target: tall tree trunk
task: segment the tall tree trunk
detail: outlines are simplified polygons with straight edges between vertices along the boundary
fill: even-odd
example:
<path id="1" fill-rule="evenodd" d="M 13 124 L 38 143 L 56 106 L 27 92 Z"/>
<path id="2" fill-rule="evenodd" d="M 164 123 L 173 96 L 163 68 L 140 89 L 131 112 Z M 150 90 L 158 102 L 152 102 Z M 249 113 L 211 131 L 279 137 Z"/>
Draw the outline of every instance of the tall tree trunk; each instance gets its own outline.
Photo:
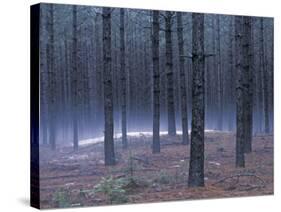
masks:
<path id="1" fill-rule="evenodd" d="M 233 53 L 234 45 L 233 39 L 234 41 L 234 32 L 233 28 L 234 22 L 233 18 L 231 18 L 231 22 L 229 28 L 229 51 L 228 49 L 229 55 L 229 66 L 228 81 L 230 85 L 230 94 L 228 98 L 229 103 L 228 108 L 228 125 L 229 131 L 232 131 L 234 127 L 235 119 L 234 114 L 235 116 L 235 83 L 234 84 L 233 81 L 235 82 L 234 66 L 234 57 Z"/>
<path id="2" fill-rule="evenodd" d="M 72 101 L 73 127 L 73 146 L 74 150 L 78 150 L 78 119 L 77 115 L 78 111 L 78 107 L 77 103 L 78 97 L 78 73 L 77 63 L 78 59 L 77 54 L 78 49 L 77 38 L 77 7 L 75 4 L 73 7 L 72 13 L 73 11 L 73 35 L 72 40 L 73 44 L 72 51 L 72 78 L 73 76 L 72 83 Z"/>
<path id="3" fill-rule="evenodd" d="M 177 12 L 177 22 L 178 26 L 177 31 L 178 41 L 179 55 L 179 59 L 180 65 L 179 63 L 180 73 L 180 81 L 181 101 L 181 106 L 182 126 L 182 144 L 187 144 L 189 143 L 188 130 L 188 120 L 187 103 L 186 84 L 186 79 L 184 65 L 184 48 L 183 31 L 182 18 L 182 14 L 181 12 Z"/>
<path id="4" fill-rule="evenodd" d="M 126 149 L 128 145 L 127 142 L 127 117 L 126 113 L 127 103 L 127 85 L 126 78 L 125 59 L 125 40 L 124 25 L 125 27 L 124 20 L 124 13 L 125 13 L 124 9 L 120 9 L 120 55 L 120 66 L 121 86 L 121 101 L 122 121 L 122 146 L 125 150 Z"/>
<path id="5" fill-rule="evenodd" d="M 192 50 L 193 54 L 192 59 L 193 72 L 192 83 L 192 120 L 191 139 L 190 158 L 190 162 L 188 184 L 191 188 L 192 187 L 204 186 L 204 120 L 205 116 L 204 107 L 204 70 L 205 66 L 204 45 L 204 14 L 193 13 L 192 16 L 193 31 L 192 32 Z"/>
<path id="6" fill-rule="evenodd" d="M 153 11 L 153 16 L 152 37 L 152 47 L 153 67 L 153 142 L 152 149 L 153 153 L 159 153 L 160 151 L 160 132 L 159 134 L 160 126 L 160 83 L 159 62 L 159 11 Z"/>
<path id="7" fill-rule="evenodd" d="M 172 13 L 169 11 L 167 11 L 165 17 L 165 29 L 166 49 L 166 67 L 167 87 L 167 97 L 168 117 L 168 134 L 172 136 L 176 135 L 175 110 L 174 103 L 174 85 L 173 66 L 173 62 L 172 41 L 172 29 L 171 31 L 172 23 Z"/>
<path id="8" fill-rule="evenodd" d="M 267 135 L 269 132 L 269 115 L 268 96 L 268 75 L 266 67 L 265 55 L 265 51 L 264 32 L 264 27 L 263 18 L 261 18 L 260 25 L 260 46 L 261 44 L 260 51 L 260 61 L 261 75 L 263 87 L 262 93 L 263 97 L 263 105 L 264 123 L 264 131 Z"/>
<path id="9" fill-rule="evenodd" d="M 102 59 L 102 49 L 101 42 L 102 44 L 100 29 L 99 23 L 101 19 L 100 18 L 98 14 L 95 17 L 94 35 L 95 45 L 95 62 L 96 78 L 95 82 L 96 96 L 96 110 L 101 112 L 96 114 L 96 121 L 98 122 L 102 122 L 102 117 L 103 119 L 102 113 L 104 112 L 103 107 L 104 102 L 103 101 L 103 77 L 102 68 L 103 70 Z M 101 127 L 97 127 L 100 128 L 97 130 L 101 130 Z"/>
<path id="10" fill-rule="evenodd" d="M 221 62 L 221 49 L 220 26 L 220 16 L 218 15 L 216 15 L 216 61 L 217 65 L 216 69 L 217 73 L 218 87 L 217 86 L 218 91 L 217 96 L 218 94 L 218 115 L 217 113 L 218 119 L 218 130 L 223 130 L 223 80 Z"/>
<path id="11" fill-rule="evenodd" d="M 243 17 L 239 16 L 235 16 L 235 38 L 236 60 L 236 72 L 237 70 L 236 77 L 236 112 L 236 121 L 237 125 L 236 130 L 236 167 L 245 167 L 244 150 L 244 137 L 245 139 L 244 130 L 244 116 L 245 118 L 244 109 L 244 100 L 243 95 L 244 91 L 243 82 L 243 48 L 242 40 L 243 36 Z"/>
<path id="12" fill-rule="evenodd" d="M 263 103 L 264 103 L 263 99 L 264 97 L 263 93 L 264 89 L 263 74 L 264 70 L 264 38 L 263 33 L 264 35 L 263 22 L 263 18 L 260 18 L 259 35 L 259 59 L 258 70 L 256 76 L 256 91 L 257 89 L 256 102 L 257 102 L 256 107 L 258 119 L 257 123 L 257 130 L 259 133 L 263 132 L 264 116 L 264 108 Z"/>
<path id="13" fill-rule="evenodd" d="M 103 53 L 104 85 L 104 112 L 105 117 L 104 140 L 105 165 L 114 165 L 115 163 L 114 141 L 113 136 L 114 131 L 113 120 L 113 97 L 112 78 L 111 55 L 111 9 L 105 7 L 102 14 L 103 18 Z"/>
<path id="14" fill-rule="evenodd" d="M 252 29 L 251 17 L 243 17 L 244 32 L 243 41 L 243 48 L 244 64 L 244 68 L 243 68 L 245 83 L 244 82 L 245 90 L 244 94 L 245 96 L 245 119 L 244 126 L 245 134 L 244 153 L 248 153 L 252 151 L 252 124 L 253 114 L 252 116 L 253 110 L 253 65 L 252 44 Z"/>
<path id="15" fill-rule="evenodd" d="M 48 28 L 49 40 L 47 46 L 47 52 L 48 58 L 47 56 L 48 61 L 47 62 L 48 66 L 48 70 L 49 76 L 48 74 L 49 84 L 49 97 L 48 95 L 49 108 L 50 112 L 49 113 L 50 116 L 49 121 L 49 142 L 51 146 L 51 149 L 54 150 L 56 149 L 56 122 L 55 117 L 56 117 L 55 113 L 56 103 L 56 91 L 55 93 L 56 85 L 56 74 L 54 60 L 54 9 L 52 4 L 50 4 L 49 12 L 49 16 L 50 22 L 49 20 Z"/>
<path id="16" fill-rule="evenodd" d="M 46 57 L 47 59 L 46 50 L 46 46 L 44 42 L 45 34 L 45 29 L 46 23 L 45 21 L 47 17 L 46 16 L 45 9 L 40 6 L 40 36 L 40 87 L 40 122 L 41 126 L 40 127 L 42 130 L 42 141 L 43 145 L 47 145 L 48 141 L 48 102 L 47 98 L 48 90 L 48 75 L 47 64 Z"/>

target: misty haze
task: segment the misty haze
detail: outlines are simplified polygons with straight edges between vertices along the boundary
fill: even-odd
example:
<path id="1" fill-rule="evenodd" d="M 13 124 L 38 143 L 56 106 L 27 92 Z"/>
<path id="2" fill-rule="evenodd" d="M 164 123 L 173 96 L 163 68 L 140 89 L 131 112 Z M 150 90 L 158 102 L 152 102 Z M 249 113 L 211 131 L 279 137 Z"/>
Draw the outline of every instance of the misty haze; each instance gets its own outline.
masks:
<path id="1" fill-rule="evenodd" d="M 130 203 L 137 203 L 221 197 L 248 196 L 273 194 L 273 18 L 164 11 L 98 7 L 74 5 L 40 4 L 40 135 L 39 139 L 40 163 L 40 203 L 42 208 L 89 206 Z"/>

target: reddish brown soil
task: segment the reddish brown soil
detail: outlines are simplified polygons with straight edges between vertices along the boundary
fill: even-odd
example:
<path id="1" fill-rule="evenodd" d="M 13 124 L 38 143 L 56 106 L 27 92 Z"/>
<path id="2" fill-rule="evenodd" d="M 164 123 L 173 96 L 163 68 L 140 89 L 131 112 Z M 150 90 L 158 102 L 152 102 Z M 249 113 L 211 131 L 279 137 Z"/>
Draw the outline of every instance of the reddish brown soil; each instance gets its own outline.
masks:
<path id="1" fill-rule="evenodd" d="M 41 208 L 51 208 L 59 206 L 56 194 L 61 191 L 67 199 L 68 206 L 72 207 L 79 206 L 92 206 L 110 204 L 108 197 L 101 193 L 92 194 L 93 187 L 100 182 L 101 178 L 111 176 L 115 179 L 128 178 L 129 174 L 129 157 L 133 157 L 133 177 L 136 183 L 135 185 L 125 187 L 128 203 L 155 202 L 163 201 L 182 200 L 244 196 L 263 195 L 273 194 L 273 136 L 255 136 L 253 139 L 253 149 L 252 153 L 246 154 L 246 168 L 235 168 L 235 137 L 232 133 L 206 133 L 205 144 L 205 187 L 201 188 L 188 188 L 187 184 L 190 146 L 184 146 L 180 144 L 180 136 L 173 137 L 161 136 L 161 154 L 151 154 L 151 137 L 129 138 L 130 149 L 126 150 L 121 150 L 120 141 L 116 141 L 116 153 L 117 163 L 115 166 L 105 167 L 103 159 L 103 144 L 94 144 L 81 147 L 78 152 L 73 152 L 71 147 L 64 147 L 59 149 L 55 152 L 51 152 L 47 147 L 42 147 L 40 151 L 40 181 L 41 203 Z M 231 178 L 224 180 L 227 177 Z"/>

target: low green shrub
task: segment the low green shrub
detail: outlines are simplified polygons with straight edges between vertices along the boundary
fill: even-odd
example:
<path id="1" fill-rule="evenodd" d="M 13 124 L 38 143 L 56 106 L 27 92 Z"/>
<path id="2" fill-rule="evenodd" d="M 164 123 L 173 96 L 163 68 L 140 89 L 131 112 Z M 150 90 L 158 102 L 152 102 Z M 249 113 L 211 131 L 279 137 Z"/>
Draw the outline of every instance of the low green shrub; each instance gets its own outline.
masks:
<path id="1" fill-rule="evenodd" d="M 128 200 L 128 196 L 127 198 L 126 192 L 123 188 L 124 184 L 125 184 L 124 179 L 120 178 L 121 179 L 115 179 L 111 176 L 106 178 L 104 176 L 101 180 L 94 188 L 94 192 L 98 193 L 102 193 L 107 196 L 107 197 L 111 204 L 113 204 L 126 203 Z"/>
<path id="2" fill-rule="evenodd" d="M 63 190 L 64 189 L 60 189 L 54 193 L 53 198 L 54 203 L 55 201 L 56 207 L 62 208 L 69 207 L 71 206 L 70 201 L 70 196 L 69 191 Z"/>

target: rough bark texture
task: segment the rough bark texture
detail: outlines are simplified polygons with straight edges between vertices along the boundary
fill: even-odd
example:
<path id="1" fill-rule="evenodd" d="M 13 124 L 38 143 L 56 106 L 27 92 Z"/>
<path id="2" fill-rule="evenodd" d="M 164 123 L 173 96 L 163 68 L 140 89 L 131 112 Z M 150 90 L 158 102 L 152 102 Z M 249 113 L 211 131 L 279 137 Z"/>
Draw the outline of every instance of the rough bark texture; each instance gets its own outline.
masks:
<path id="1" fill-rule="evenodd" d="M 253 65 L 252 44 L 252 29 L 251 17 L 243 17 L 244 36 L 243 37 L 243 46 L 244 64 L 243 69 L 244 77 L 243 77 L 245 81 L 244 85 L 245 93 L 244 91 L 245 99 L 245 108 L 244 106 L 245 113 L 245 117 L 244 128 L 245 132 L 244 151 L 246 153 L 248 153 L 252 151 L 252 123 L 253 115 L 252 117 L 253 107 Z"/>
<path id="2" fill-rule="evenodd" d="M 49 128 L 49 142 L 51 146 L 51 149 L 54 150 L 56 149 L 56 128 L 55 123 L 56 125 L 55 114 L 55 107 L 56 97 L 55 93 L 56 83 L 56 73 L 54 69 L 55 68 L 54 59 L 54 14 L 53 5 L 50 5 L 49 11 L 50 21 L 48 25 L 49 43 L 48 41 L 47 48 L 47 59 L 49 80 L 49 94 L 48 98 L 49 104 L 49 121 L 50 119 Z"/>
<path id="3" fill-rule="evenodd" d="M 103 51 L 102 46 L 102 38 L 101 40 L 102 35 L 101 31 L 102 31 L 100 26 L 98 23 L 100 20 L 101 19 L 97 13 L 94 21 L 95 21 L 94 31 L 95 49 L 95 61 L 96 79 L 94 83 L 95 83 L 96 95 L 95 93 L 96 99 L 96 106 L 98 111 L 102 111 L 100 113 L 96 113 L 96 119 L 98 120 L 102 120 L 104 111 L 104 105 L 103 92 L 104 94 L 103 85 L 103 65 L 102 58 L 103 60 L 102 51 Z M 104 127 L 99 126 L 100 129 L 98 130 L 100 130 Z"/>
<path id="4" fill-rule="evenodd" d="M 244 136 L 245 138 L 244 131 L 244 124 L 243 126 L 244 120 L 244 109 L 243 111 L 244 106 L 243 89 L 244 91 L 243 82 L 243 58 L 242 49 L 243 45 L 242 44 L 243 28 L 242 23 L 244 18 L 240 16 L 236 16 L 235 19 L 235 34 L 236 64 L 236 80 L 237 78 L 236 85 L 236 125 L 237 123 L 236 132 L 236 167 L 245 167 L 244 150 Z"/>
<path id="5" fill-rule="evenodd" d="M 217 113 L 218 119 L 218 127 L 217 125 L 218 130 L 223 130 L 223 84 L 222 80 L 223 78 L 222 74 L 223 74 L 222 70 L 221 59 L 221 45 L 220 26 L 220 16 L 218 15 L 216 15 L 216 58 L 217 68 L 216 66 L 217 72 L 217 79 L 218 87 L 217 85 L 218 104 L 218 115 Z"/>
<path id="6" fill-rule="evenodd" d="M 77 71 L 78 73 L 77 62 L 78 61 L 77 54 L 78 49 L 77 40 L 77 6 L 73 6 L 73 33 L 72 38 L 73 42 L 72 55 L 72 87 L 71 85 L 72 91 L 72 103 L 73 109 L 72 107 L 73 119 L 73 146 L 74 150 L 78 150 L 78 122 L 77 118 L 78 114 L 77 100 L 78 96 L 78 76 Z"/>
<path id="7" fill-rule="evenodd" d="M 47 17 L 44 9 L 40 6 L 40 24 L 39 28 L 40 32 L 40 38 L 39 43 L 40 41 L 40 83 L 41 81 L 40 90 L 40 127 L 42 130 L 42 141 L 43 145 L 47 145 L 48 143 L 48 139 L 47 141 L 48 135 L 48 101 L 47 97 L 48 87 L 48 75 L 47 64 L 46 57 L 47 59 L 46 50 L 46 45 L 44 45 L 44 40 L 45 34 L 44 25 L 46 24 L 45 20 Z"/>
<path id="8" fill-rule="evenodd" d="M 192 36 L 193 43 L 192 46 L 193 55 L 192 56 L 193 76 L 192 85 L 192 120 L 191 139 L 190 158 L 190 162 L 188 184 L 191 188 L 192 187 L 204 186 L 204 115 L 204 70 L 205 66 L 204 45 L 204 14 L 193 13 L 192 16 L 193 29 Z"/>
<path id="9" fill-rule="evenodd" d="M 269 126 L 269 115 L 268 96 L 268 79 L 266 71 L 265 49 L 264 34 L 264 25 L 263 20 L 261 17 L 260 27 L 260 31 L 261 35 L 260 40 L 260 51 L 261 71 L 262 83 L 263 87 L 262 89 L 263 101 L 263 105 L 264 123 L 264 131 L 267 135 L 270 131 Z"/>
<path id="10" fill-rule="evenodd" d="M 176 135 L 175 111 L 174 100 L 174 83 L 173 66 L 173 62 L 172 41 L 172 29 L 171 31 L 172 23 L 172 13 L 168 10 L 165 15 L 165 29 L 166 49 L 166 67 L 167 87 L 167 97 L 168 117 L 168 134 L 174 136 L 172 135 Z"/>
<path id="11" fill-rule="evenodd" d="M 229 40 L 230 38 L 229 47 L 229 51 L 228 49 L 229 57 L 229 65 L 228 82 L 231 82 L 232 80 L 235 82 L 235 78 L 236 76 L 234 72 L 235 72 L 234 59 L 233 51 L 234 47 L 234 42 L 233 42 L 235 37 L 234 36 L 234 18 L 231 19 L 231 20 L 229 32 Z M 235 111 L 235 83 L 231 83 L 230 84 L 230 94 L 228 98 L 229 104 L 228 124 L 228 128 L 231 132 L 232 131 L 234 130 L 235 118 L 235 114 L 231 111 Z"/>
<path id="12" fill-rule="evenodd" d="M 104 143 L 105 161 L 105 165 L 114 165 L 115 163 L 114 141 L 113 136 L 114 131 L 113 126 L 113 97 L 112 78 L 111 55 L 111 8 L 103 8 L 103 15 L 102 13 L 103 19 L 103 54 L 104 86 L 104 110 L 105 120 Z"/>
<path id="13" fill-rule="evenodd" d="M 177 16 L 177 22 L 178 26 L 177 31 L 178 41 L 179 55 L 180 59 L 179 57 L 180 80 L 180 84 L 181 102 L 181 108 L 182 128 L 182 144 L 187 144 L 189 143 L 188 130 L 188 120 L 187 103 L 186 84 L 186 79 L 184 65 L 185 61 L 183 55 L 184 57 L 184 47 L 183 32 L 182 17 L 182 13 L 178 11 Z"/>
<path id="14" fill-rule="evenodd" d="M 153 16 L 152 37 L 152 46 L 153 66 L 153 142 L 152 149 L 153 153 L 159 153 L 160 151 L 160 136 L 159 132 L 160 128 L 160 83 L 159 62 L 159 11 L 153 11 Z"/>
<path id="15" fill-rule="evenodd" d="M 264 118 L 263 101 L 263 95 L 264 87 L 263 83 L 264 61 L 264 38 L 263 34 L 264 34 L 263 22 L 263 18 L 260 18 L 259 35 L 259 59 L 258 70 L 256 76 L 256 88 L 257 92 L 256 97 L 257 106 L 256 104 L 258 116 L 259 117 L 257 123 L 258 124 L 257 128 L 257 132 L 260 133 L 263 131 Z M 257 82 L 261 82 L 260 84 Z"/>
<path id="16" fill-rule="evenodd" d="M 126 149 L 128 145 L 127 140 L 127 117 L 126 113 L 127 109 L 127 85 L 126 78 L 125 59 L 125 45 L 124 20 L 124 9 L 120 9 L 120 55 L 120 66 L 121 86 L 121 103 L 122 123 L 122 146 L 125 150 Z"/>

